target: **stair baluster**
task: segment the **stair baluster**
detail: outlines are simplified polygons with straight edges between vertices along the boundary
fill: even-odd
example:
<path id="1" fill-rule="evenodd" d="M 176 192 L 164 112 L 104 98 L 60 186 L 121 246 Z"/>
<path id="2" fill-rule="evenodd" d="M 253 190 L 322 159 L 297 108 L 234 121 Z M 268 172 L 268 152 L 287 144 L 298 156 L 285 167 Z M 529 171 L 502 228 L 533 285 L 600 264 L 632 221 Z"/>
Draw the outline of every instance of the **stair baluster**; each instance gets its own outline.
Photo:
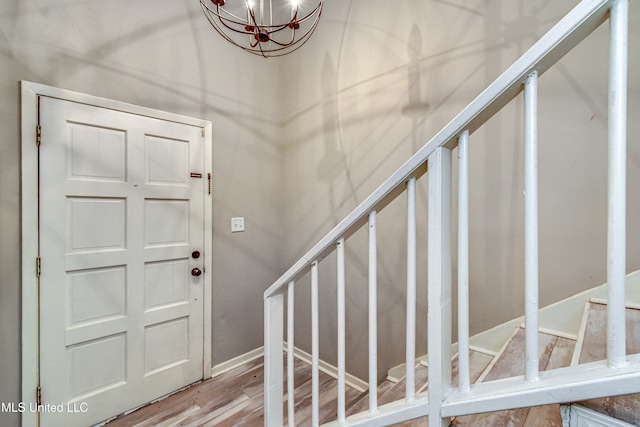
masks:
<path id="1" fill-rule="evenodd" d="M 458 354 L 459 390 L 465 393 L 470 390 L 469 332 L 469 133 L 466 129 L 458 139 Z"/>
<path id="2" fill-rule="evenodd" d="M 368 279 L 368 285 L 369 301 L 368 308 L 369 330 L 369 413 L 374 414 L 377 410 L 377 384 L 378 380 L 377 373 L 377 232 L 376 221 L 377 217 L 377 213 L 374 209 L 369 215 L 368 226 L 369 224 L 369 256 Z"/>
<path id="3" fill-rule="evenodd" d="M 537 136 L 538 72 L 534 70 L 526 79 L 524 85 L 525 123 L 525 147 L 524 151 L 525 163 L 525 261 L 525 332 L 526 336 L 525 349 L 525 381 L 530 382 L 539 380 L 538 355 L 538 312 L 539 308 L 538 297 L 538 182 Z"/>
<path id="4" fill-rule="evenodd" d="M 608 199 L 608 262 L 607 280 L 609 285 L 608 306 L 608 363 L 610 367 L 620 367 L 626 364 L 625 341 L 625 286 L 626 264 L 626 192 L 627 96 L 628 40 L 628 0 L 614 0 L 610 14 L 610 38 L 609 125 L 608 134 L 609 138 Z"/>
<path id="5" fill-rule="evenodd" d="M 416 318 L 416 178 L 412 177 L 407 183 L 407 285 L 406 297 L 407 301 L 406 314 L 406 389 L 405 399 L 408 404 L 415 400 L 415 361 L 416 357 L 415 342 Z"/>

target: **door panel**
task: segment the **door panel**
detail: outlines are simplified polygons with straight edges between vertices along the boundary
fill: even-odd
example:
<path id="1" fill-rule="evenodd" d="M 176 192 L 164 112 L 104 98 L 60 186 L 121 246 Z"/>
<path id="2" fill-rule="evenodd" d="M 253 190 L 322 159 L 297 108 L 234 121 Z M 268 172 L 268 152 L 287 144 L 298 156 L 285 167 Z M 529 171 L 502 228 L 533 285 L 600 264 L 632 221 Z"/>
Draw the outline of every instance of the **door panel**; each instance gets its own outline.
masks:
<path id="1" fill-rule="evenodd" d="M 192 276 L 191 269 L 203 269 L 203 258 L 191 259 L 192 250 L 204 250 L 204 140 L 201 128 L 42 96 L 40 103 L 42 142 L 40 149 L 40 253 L 43 267 L 40 279 L 40 376 L 43 404 L 63 405 L 63 412 L 40 412 L 41 426 L 87 426 L 119 414 L 203 378 L 203 275 Z M 87 411 L 72 412 L 80 407 Z"/>

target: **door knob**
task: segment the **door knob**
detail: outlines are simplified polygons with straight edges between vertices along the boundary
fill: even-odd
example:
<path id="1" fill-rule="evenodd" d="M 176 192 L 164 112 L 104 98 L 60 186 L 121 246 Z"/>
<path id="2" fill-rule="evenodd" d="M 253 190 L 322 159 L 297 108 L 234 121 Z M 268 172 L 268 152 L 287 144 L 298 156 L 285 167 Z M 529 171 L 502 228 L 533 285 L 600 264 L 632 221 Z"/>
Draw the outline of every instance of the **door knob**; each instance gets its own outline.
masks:
<path id="1" fill-rule="evenodd" d="M 193 268 L 191 272 L 192 276 L 196 276 L 196 277 L 201 275 L 202 273 L 202 271 L 198 268 Z"/>

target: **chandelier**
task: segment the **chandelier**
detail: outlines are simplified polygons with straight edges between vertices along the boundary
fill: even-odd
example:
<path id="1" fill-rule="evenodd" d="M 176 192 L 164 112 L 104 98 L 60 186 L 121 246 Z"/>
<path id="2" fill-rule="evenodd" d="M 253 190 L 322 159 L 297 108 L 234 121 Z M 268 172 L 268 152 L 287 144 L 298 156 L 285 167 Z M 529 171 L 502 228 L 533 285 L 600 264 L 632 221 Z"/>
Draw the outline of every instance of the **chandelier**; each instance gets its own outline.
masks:
<path id="1" fill-rule="evenodd" d="M 309 7 L 302 6 L 302 0 L 200 0 L 201 6 L 205 15 L 212 26 L 224 39 L 248 52 L 265 57 L 280 56 L 293 52 L 303 45 L 309 38 L 317 26 L 321 13 L 324 0 L 315 0 L 317 5 Z"/>

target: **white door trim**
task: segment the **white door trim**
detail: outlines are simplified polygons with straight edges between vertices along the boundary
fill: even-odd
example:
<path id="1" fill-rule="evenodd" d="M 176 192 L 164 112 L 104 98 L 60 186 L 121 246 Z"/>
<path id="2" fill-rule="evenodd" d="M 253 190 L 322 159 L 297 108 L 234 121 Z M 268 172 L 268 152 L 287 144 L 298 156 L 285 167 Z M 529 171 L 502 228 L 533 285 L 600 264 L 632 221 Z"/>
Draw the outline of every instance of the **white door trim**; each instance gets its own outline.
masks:
<path id="1" fill-rule="evenodd" d="M 21 260 L 22 316 L 21 330 L 22 338 L 21 372 L 22 376 L 21 389 L 21 397 L 26 409 L 22 414 L 22 426 L 37 426 L 39 421 L 37 412 L 29 411 L 30 405 L 36 402 L 36 390 L 39 376 L 38 365 L 39 342 L 38 337 L 38 285 L 36 261 L 38 253 L 38 150 L 36 146 L 38 115 L 37 100 L 39 96 L 46 96 L 173 122 L 199 127 L 204 130 L 205 144 L 205 174 L 212 174 L 212 126 L 211 122 L 66 90 L 30 82 L 21 81 Z M 212 287 L 211 277 L 212 267 L 212 197 L 205 184 L 205 203 L 204 250 L 205 255 L 203 337 L 204 342 L 203 367 L 203 379 L 211 376 L 212 318 L 211 309 Z"/>

